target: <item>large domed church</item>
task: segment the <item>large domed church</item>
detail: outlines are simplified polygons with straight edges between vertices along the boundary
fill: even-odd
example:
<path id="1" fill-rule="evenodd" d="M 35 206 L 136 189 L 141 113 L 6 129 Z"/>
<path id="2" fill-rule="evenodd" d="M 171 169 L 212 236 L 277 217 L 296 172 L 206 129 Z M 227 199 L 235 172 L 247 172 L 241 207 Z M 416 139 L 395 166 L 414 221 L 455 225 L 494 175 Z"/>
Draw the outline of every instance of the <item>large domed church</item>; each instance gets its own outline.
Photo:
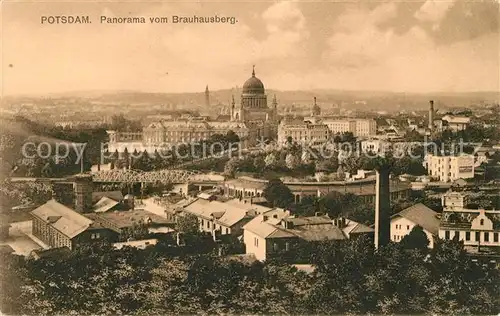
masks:
<path id="1" fill-rule="evenodd" d="M 244 83 L 239 106 L 235 105 L 234 96 L 231 107 L 231 120 L 245 123 L 251 132 L 251 138 L 257 139 L 261 137 L 275 137 L 277 132 L 277 103 L 275 95 L 270 108 L 268 105 L 264 85 L 261 80 L 256 77 L 255 70 L 255 66 L 252 71 L 252 76 Z"/>
<path id="2" fill-rule="evenodd" d="M 142 144 L 148 148 L 148 152 L 165 147 L 169 148 L 176 145 L 190 143 L 207 139 L 215 134 L 224 134 L 231 130 L 237 134 L 246 145 L 253 146 L 261 139 L 267 137 L 276 139 L 278 130 L 277 105 L 276 97 L 272 99 L 271 107 L 268 106 L 264 85 L 261 80 L 256 77 L 254 68 L 251 76 L 243 85 L 240 103 L 237 107 L 233 96 L 230 109 L 230 119 L 211 121 L 201 117 L 194 117 L 187 119 L 159 120 L 144 127 L 142 133 L 135 133 L 142 137 Z M 110 144 L 117 144 L 128 139 L 129 136 L 124 133 L 113 132 L 110 136 Z M 208 86 L 205 90 L 205 105 L 210 106 Z M 126 147 L 130 153 L 135 149 Z M 145 151 L 142 146 L 139 151 Z"/>

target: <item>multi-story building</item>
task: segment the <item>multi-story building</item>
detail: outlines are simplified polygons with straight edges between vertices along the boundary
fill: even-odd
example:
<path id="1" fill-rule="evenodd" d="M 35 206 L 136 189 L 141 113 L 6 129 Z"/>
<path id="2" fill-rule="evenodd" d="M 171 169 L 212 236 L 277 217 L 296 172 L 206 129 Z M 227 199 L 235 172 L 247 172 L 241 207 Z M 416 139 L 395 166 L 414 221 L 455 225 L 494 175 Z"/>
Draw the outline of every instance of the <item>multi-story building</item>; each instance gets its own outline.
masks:
<path id="1" fill-rule="evenodd" d="M 326 143 L 329 139 L 330 132 L 328 126 L 324 124 L 314 124 L 309 122 L 299 121 L 291 121 L 285 119 L 279 124 L 278 129 L 278 144 L 285 144 L 290 137 L 293 141 L 302 144 L 306 144 L 315 145 L 322 144 Z"/>
<path id="2" fill-rule="evenodd" d="M 468 200 L 467 195 L 457 192 L 447 192 L 442 196 L 443 204 L 443 212 L 439 214 L 421 204 L 418 204 L 404 210 L 399 213 L 392 216 L 391 221 L 391 240 L 397 242 L 401 241 L 405 235 L 409 234 L 415 225 L 421 226 L 426 234 L 430 242 L 428 247 L 433 247 L 437 239 L 451 240 L 456 238 L 464 243 L 466 250 L 473 253 L 497 253 L 500 246 L 500 211 L 496 210 L 470 209 L 465 208 Z"/>
<path id="3" fill-rule="evenodd" d="M 424 166 L 428 169 L 428 174 L 438 179 L 443 182 L 451 182 L 460 179 L 474 178 L 474 156 L 472 155 L 464 154 L 455 156 L 447 155 L 440 156 L 438 155 L 429 154 L 425 156 Z"/>
<path id="4" fill-rule="evenodd" d="M 448 240 L 458 237 L 458 239 L 464 242 L 466 249 L 471 250 L 482 251 L 490 249 L 500 249 L 500 220 L 500 211 L 496 210 L 450 209 L 445 209 L 442 214 L 439 230 L 439 237 Z"/>
<path id="5" fill-rule="evenodd" d="M 360 141 L 362 152 L 369 153 L 384 153 L 387 151 L 391 151 L 403 153 L 409 153 L 413 149 L 419 146 L 423 146 L 423 142 L 415 142 L 397 141 L 393 141 L 386 139 L 373 138 L 369 139 Z"/>
<path id="6" fill-rule="evenodd" d="M 374 176 L 367 179 L 348 181 L 315 182 L 297 181 L 285 181 L 284 183 L 290 190 L 294 196 L 295 202 L 298 203 L 306 196 L 311 196 L 320 197 L 328 194 L 331 192 L 337 192 L 345 194 L 350 193 L 358 196 L 366 203 L 375 204 L 376 189 Z M 224 184 L 224 191 L 226 196 L 239 198 L 258 197 L 262 196 L 267 180 L 251 178 L 252 177 L 239 177 L 239 178 L 226 181 Z M 391 181 L 390 186 L 390 200 L 393 202 L 403 199 L 407 199 L 410 195 L 411 191 L 411 186 L 408 182 L 395 181 Z"/>
<path id="7" fill-rule="evenodd" d="M 377 129 L 377 125 L 375 120 L 369 119 L 357 119 L 355 120 L 356 124 L 356 129 L 354 135 L 357 137 L 364 137 L 369 136 L 376 135 Z"/>
<path id="8" fill-rule="evenodd" d="M 257 260 L 263 261 L 278 256 L 285 256 L 291 254 L 298 248 L 301 241 L 310 242 L 314 242 L 326 240 L 343 240 L 355 238 L 362 235 L 366 235 L 373 236 L 374 229 L 358 223 L 344 218 L 332 219 L 326 215 L 317 214 L 309 217 L 297 217 L 290 215 L 290 212 L 282 209 L 272 209 L 257 216 L 246 224 L 243 228 L 243 239 L 247 254 L 253 254 Z"/>
<path id="9" fill-rule="evenodd" d="M 469 196 L 460 192 L 455 192 L 451 191 L 442 195 L 441 199 L 443 208 L 448 210 L 459 209 L 464 209 L 466 208 L 468 203 L 469 203 Z"/>
<path id="10" fill-rule="evenodd" d="M 426 235 L 430 245 L 427 247 L 433 248 L 437 238 L 438 238 L 439 226 L 440 221 L 436 212 L 420 203 L 403 210 L 391 217 L 391 232 L 390 237 L 392 242 L 400 242 L 404 237 L 410 233 L 415 226 L 420 226 Z"/>
<path id="11" fill-rule="evenodd" d="M 143 131 L 143 143 L 148 146 L 161 145 L 174 146 L 180 144 L 186 144 L 207 139 L 214 134 L 220 134 L 225 135 L 230 129 L 242 139 L 246 138 L 251 134 L 248 128 L 243 122 L 211 122 L 194 118 L 189 120 L 179 120 L 155 122 L 148 125 Z"/>
<path id="12" fill-rule="evenodd" d="M 242 233 L 242 227 L 256 215 L 255 211 L 230 203 L 225 203 L 211 199 L 211 197 L 200 194 L 198 198 L 188 203 L 182 207 L 182 213 L 191 214 L 197 217 L 200 231 L 212 234 L 214 237 L 222 235 L 240 236 Z"/>
<path id="13" fill-rule="evenodd" d="M 500 211 L 496 210 L 489 210 L 467 209 L 466 207 L 469 200 L 466 194 L 459 192 L 448 192 L 442 195 L 443 210 L 439 230 L 439 237 L 448 240 L 456 238 L 464 242 L 467 249 L 475 252 L 487 250 L 491 248 L 496 249 L 500 246 Z"/>
<path id="14" fill-rule="evenodd" d="M 355 120 L 343 119 L 325 119 L 327 120 L 323 120 L 323 124 L 327 125 L 329 129 L 333 135 L 340 134 L 347 132 L 350 132 L 354 134 L 356 133 L 356 122 Z"/>
<path id="15" fill-rule="evenodd" d="M 49 246 L 53 248 L 66 247 L 70 249 L 75 249 L 81 244 L 110 238 L 109 230 L 95 225 L 93 221 L 72 209 L 54 200 L 51 200 L 37 208 L 31 212 L 32 220 L 32 234 Z"/>
<path id="16" fill-rule="evenodd" d="M 351 132 L 354 136 L 359 137 L 364 137 L 376 135 L 377 131 L 377 125 L 375 120 L 369 119 L 325 119 L 322 123 L 326 124 L 332 133 L 333 134 L 341 134 L 347 132 Z"/>
<path id="17" fill-rule="evenodd" d="M 144 127 L 142 132 L 131 133 L 108 131 L 110 142 L 107 147 L 110 152 L 121 151 L 125 148 L 129 151 L 136 149 L 141 152 L 145 150 L 149 152 L 161 148 L 168 148 L 180 144 L 187 144 L 206 139 L 215 134 L 225 134 L 231 130 L 238 135 L 240 139 L 247 141 L 251 144 L 263 137 L 275 137 L 277 133 L 277 101 L 275 95 L 269 108 L 264 86 L 261 80 L 256 77 L 254 68 L 251 76 L 243 85 L 240 103 L 238 107 L 233 97 L 230 107 L 230 113 L 229 120 L 219 121 L 212 121 L 205 117 L 182 117 L 178 119 L 149 121 L 148 125 Z M 209 91 L 205 90 L 206 104 L 210 105 Z M 136 142 L 139 144 L 133 144 L 129 142 Z"/>
<path id="18" fill-rule="evenodd" d="M 470 123 L 470 118 L 468 117 L 462 116 L 446 115 L 441 119 L 443 128 L 446 128 L 456 132 L 461 131 L 466 129 Z"/>

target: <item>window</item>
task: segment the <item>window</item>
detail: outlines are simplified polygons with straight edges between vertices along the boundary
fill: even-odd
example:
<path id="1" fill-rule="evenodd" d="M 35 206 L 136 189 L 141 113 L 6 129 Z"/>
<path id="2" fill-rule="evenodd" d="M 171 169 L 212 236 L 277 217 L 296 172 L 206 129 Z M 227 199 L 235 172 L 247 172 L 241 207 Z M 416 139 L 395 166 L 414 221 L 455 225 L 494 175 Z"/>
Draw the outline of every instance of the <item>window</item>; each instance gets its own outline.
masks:
<path id="1" fill-rule="evenodd" d="M 485 242 L 489 242 L 489 232 L 484 232 L 484 240 Z"/>
<path id="2" fill-rule="evenodd" d="M 480 219 L 480 224 L 481 226 L 484 225 L 484 219 Z"/>
<path id="3" fill-rule="evenodd" d="M 258 247 L 258 238 L 254 238 L 254 246 L 257 247 Z"/>
<path id="4" fill-rule="evenodd" d="M 286 242 L 285 245 L 285 250 L 288 251 L 290 250 L 290 246 L 289 242 Z"/>
<path id="5" fill-rule="evenodd" d="M 498 242 L 499 240 L 499 236 L 497 232 L 496 231 L 493 235 L 494 242 Z"/>
<path id="6" fill-rule="evenodd" d="M 445 231 L 445 239 L 448 240 L 450 239 L 450 231 Z"/>
<path id="7" fill-rule="evenodd" d="M 410 230 L 410 225 L 407 225 L 407 230 Z"/>
<path id="8" fill-rule="evenodd" d="M 469 241 L 471 236 L 470 233 L 471 232 L 466 232 L 465 235 L 465 240 Z"/>
<path id="9" fill-rule="evenodd" d="M 475 232 L 475 239 L 476 241 L 480 241 L 480 232 Z"/>
<path id="10" fill-rule="evenodd" d="M 91 239 L 95 239 L 95 234 L 92 233 L 91 235 Z"/>
<path id="11" fill-rule="evenodd" d="M 226 228 L 226 234 L 229 234 L 229 228 Z"/>
<path id="12" fill-rule="evenodd" d="M 278 251 L 279 249 L 279 245 L 276 243 L 273 244 L 273 249 L 274 251 Z"/>

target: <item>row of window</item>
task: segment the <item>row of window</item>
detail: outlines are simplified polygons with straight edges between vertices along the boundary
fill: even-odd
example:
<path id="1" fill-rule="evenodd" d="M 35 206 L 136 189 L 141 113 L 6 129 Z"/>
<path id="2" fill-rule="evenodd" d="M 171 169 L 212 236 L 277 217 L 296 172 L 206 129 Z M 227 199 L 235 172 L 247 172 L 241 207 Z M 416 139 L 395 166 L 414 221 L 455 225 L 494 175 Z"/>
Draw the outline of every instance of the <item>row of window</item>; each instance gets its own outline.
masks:
<path id="1" fill-rule="evenodd" d="M 493 239 L 493 242 L 499 242 L 499 234 L 498 232 L 474 232 L 474 237 L 475 237 L 474 241 L 478 241 L 489 242 Z M 445 231 L 445 235 L 444 238 L 448 240 L 452 239 L 455 235 L 454 231 Z M 468 231 L 464 233 L 466 234 L 461 234 L 463 236 L 458 235 L 467 241 L 471 241 L 471 236 L 472 238 L 471 232 Z M 482 233 L 483 237 L 481 240 L 481 234 Z M 460 232 L 456 232 L 456 233 L 460 234 Z M 492 237 L 491 239 L 491 235 L 493 235 Z"/>
<path id="2" fill-rule="evenodd" d="M 401 224 L 397 224 L 396 223 L 395 228 L 400 230 L 402 229 L 402 225 Z M 410 225 L 406 225 L 406 230 L 410 230 Z"/>
<path id="3" fill-rule="evenodd" d="M 226 235 L 230 233 L 230 229 L 227 227 L 223 227 L 214 223 L 210 223 L 212 222 L 208 220 L 206 222 L 206 228 L 208 229 L 212 229 L 217 230 L 215 229 L 220 229 L 221 233 L 225 233 Z M 203 219 L 201 219 L 201 228 L 202 230 L 205 226 L 205 220 Z M 210 225 L 211 224 L 213 225 Z"/>

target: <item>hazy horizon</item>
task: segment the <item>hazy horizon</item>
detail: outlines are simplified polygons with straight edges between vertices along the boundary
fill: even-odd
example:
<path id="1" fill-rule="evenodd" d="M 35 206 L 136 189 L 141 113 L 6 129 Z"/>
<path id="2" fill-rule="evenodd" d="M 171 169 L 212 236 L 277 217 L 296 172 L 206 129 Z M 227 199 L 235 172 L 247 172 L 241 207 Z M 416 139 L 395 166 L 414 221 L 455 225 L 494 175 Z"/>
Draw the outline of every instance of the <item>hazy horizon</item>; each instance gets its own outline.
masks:
<path id="1" fill-rule="evenodd" d="M 47 3 L 4 1 L 1 7 L 3 32 L 2 47 L 2 96 L 66 94 L 97 91 L 149 93 L 202 93 L 207 83 L 211 91 L 226 90 L 242 85 L 251 75 L 252 65 L 256 64 L 256 73 L 267 89 L 279 91 L 304 91 L 325 90 L 420 94 L 439 93 L 494 93 L 499 91 L 500 84 L 498 12 L 498 2 L 442 1 L 428 1 L 347 3 L 341 2 L 304 3 L 296 1 L 222 3 L 218 2 L 174 3 L 55 2 Z M 99 16 L 119 17 L 188 15 L 209 16 L 236 16 L 237 24 L 99 24 Z M 40 24 L 43 15 L 89 15 L 93 24 Z"/>
<path id="2" fill-rule="evenodd" d="M 362 90 L 326 88 L 321 88 L 305 90 L 289 90 L 275 89 L 266 87 L 266 92 L 271 91 L 283 93 L 311 93 L 315 92 L 334 93 L 366 93 L 389 94 L 427 95 L 464 94 L 498 94 L 500 99 L 500 90 L 495 91 L 491 90 L 463 91 L 427 91 L 417 92 L 399 91 L 377 90 Z M 67 97 L 72 97 L 72 95 L 85 94 L 118 94 L 122 93 L 155 94 L 197 94 L 195 93 L 203 94 L 205 90 L 172 92 L 164 91 L 154 91 L 136 90 L 124 89 L 120 90 L 106 89 L 91 89 L 87 90 L 76 90 L 55 92 L 37 93 L 4 94 L 3 97 L 9 98 L 34 97 L 58 97 L 62 96 Z M 214 90 L 210 89 L 210 93 L 224 92 L 236 88 L 241 89 L 241 87 L 234 87 L 232 88 L 225 88 Z"/>

